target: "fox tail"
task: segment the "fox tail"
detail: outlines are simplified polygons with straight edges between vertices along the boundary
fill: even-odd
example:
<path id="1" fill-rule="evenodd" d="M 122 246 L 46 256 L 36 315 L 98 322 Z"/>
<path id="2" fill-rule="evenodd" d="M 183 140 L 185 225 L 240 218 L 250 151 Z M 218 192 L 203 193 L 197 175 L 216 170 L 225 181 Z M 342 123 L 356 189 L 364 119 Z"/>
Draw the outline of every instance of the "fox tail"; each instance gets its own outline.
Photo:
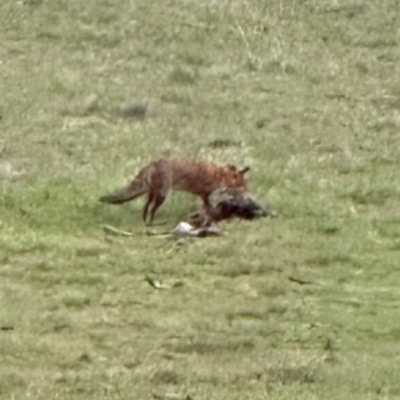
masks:
<path id="1" fill-rule="evenodd" d="M 99 200 L 104 203 L 115 204 L 121 204 L 135 199 L 145 194 L 147 190 L 146 186 L 141 181 L 134 180 L 133 182 L 112 194 L 101 197 Z"/>

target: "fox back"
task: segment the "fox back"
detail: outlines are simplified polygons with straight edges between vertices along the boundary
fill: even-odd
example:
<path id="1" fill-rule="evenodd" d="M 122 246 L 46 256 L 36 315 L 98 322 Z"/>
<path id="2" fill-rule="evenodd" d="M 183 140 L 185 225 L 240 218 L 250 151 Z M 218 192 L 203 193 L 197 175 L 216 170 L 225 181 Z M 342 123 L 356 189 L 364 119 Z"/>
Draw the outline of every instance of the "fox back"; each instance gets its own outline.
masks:
<path id="1" fill-rule="evenodd" d="M 247 183 L 244 175 L 248 168 L 240 171 L 234 166 L 228 166 L 222 167 L 212 163 L 197 161 L 190 161 L 169 160 L 172 172 L 172 185 L 174 190 L 185 191 L 197 195 L 201 197 L 208 196 L 215 190 L 222 187 L 229 188 L 247 188 Z"/>

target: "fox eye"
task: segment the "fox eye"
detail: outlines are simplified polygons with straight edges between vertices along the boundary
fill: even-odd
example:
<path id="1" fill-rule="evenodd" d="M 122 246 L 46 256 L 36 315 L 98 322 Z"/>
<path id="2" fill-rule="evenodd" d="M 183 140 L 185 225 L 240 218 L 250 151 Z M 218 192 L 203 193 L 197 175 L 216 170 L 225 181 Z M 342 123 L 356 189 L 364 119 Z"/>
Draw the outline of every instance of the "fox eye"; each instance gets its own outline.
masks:
<path id="1" fill-rule="evenodd" d="M 227 168 L 233 171 L 237 171 L 237 170 L 236 166 L 232 165 L 227 165 Z"/>

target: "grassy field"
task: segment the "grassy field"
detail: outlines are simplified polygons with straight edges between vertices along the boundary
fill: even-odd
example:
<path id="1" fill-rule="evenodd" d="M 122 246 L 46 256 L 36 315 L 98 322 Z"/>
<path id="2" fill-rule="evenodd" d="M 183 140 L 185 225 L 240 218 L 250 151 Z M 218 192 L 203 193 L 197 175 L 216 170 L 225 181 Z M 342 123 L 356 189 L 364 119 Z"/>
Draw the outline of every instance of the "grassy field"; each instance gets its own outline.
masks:
<path id="1" fill-rule="evenodd" d="M 399 370 L 400 205 L 399 152 L 400 105 L 399 54 L 399 0 L 254 0 L 250 1 L 132 0 L 1 0 L 0 7 L 0 399 L 160 399 L 171 400 L 400 399 Z M 164 153 L 250 167 L 250 187 L 258 200 L 272 204 L 279 210 L 280 218 L 222 224 L 223 237 L 194 240 L 149 236 L 140 216 L 142 200 L 118 208 L 98 203 L 98 198 L 125 183 L 147 162 Z M 173 228 L 198 202 L 189 195 L 172 193 L 156 217 L 167 224 L 151 228 L 158 232 Z M 147 118 L 124 117 L 121 106 L 147 101 Z M 131 239 L 105 235 L 101 225 L 108 224 L 135 233 Z M 168 289 L 154 289 L 145 278 L 161 280 Z"/>

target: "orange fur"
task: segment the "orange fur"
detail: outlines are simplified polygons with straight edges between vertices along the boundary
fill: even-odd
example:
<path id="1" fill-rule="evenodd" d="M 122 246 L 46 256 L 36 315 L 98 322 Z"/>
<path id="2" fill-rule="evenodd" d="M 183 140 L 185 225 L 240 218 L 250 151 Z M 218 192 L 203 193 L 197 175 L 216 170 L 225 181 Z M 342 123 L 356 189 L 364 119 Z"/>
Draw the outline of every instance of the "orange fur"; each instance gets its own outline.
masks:
<path id="1" fill-rule="evenodd" d="M 157 210 L 164 202 L 170 190 L 175 190 L 187 192 L 199 196 L 202 200 L 206 214 L 209 215 L 210 204 L 209 197 L 216 189 L 223 188 L 240 188 L 247 189 L 247 184 L 244 175 L 250 168 L 239 170 L 233 165 L 222 167 L 208 162 L 189 160 L 177 160 L 162 158 L 152 162 L 141 170 L 133 181 L 128 185 L 111 195 L 102 197 L 101 201 L 113 204 L 120 204 L 132 200 L 141 196 L 147 193 L 147 201 L 143 210 L 143 220 L 146 222 L 149 209 L 150 207 L 150 223 L 151 223 Z"/>

